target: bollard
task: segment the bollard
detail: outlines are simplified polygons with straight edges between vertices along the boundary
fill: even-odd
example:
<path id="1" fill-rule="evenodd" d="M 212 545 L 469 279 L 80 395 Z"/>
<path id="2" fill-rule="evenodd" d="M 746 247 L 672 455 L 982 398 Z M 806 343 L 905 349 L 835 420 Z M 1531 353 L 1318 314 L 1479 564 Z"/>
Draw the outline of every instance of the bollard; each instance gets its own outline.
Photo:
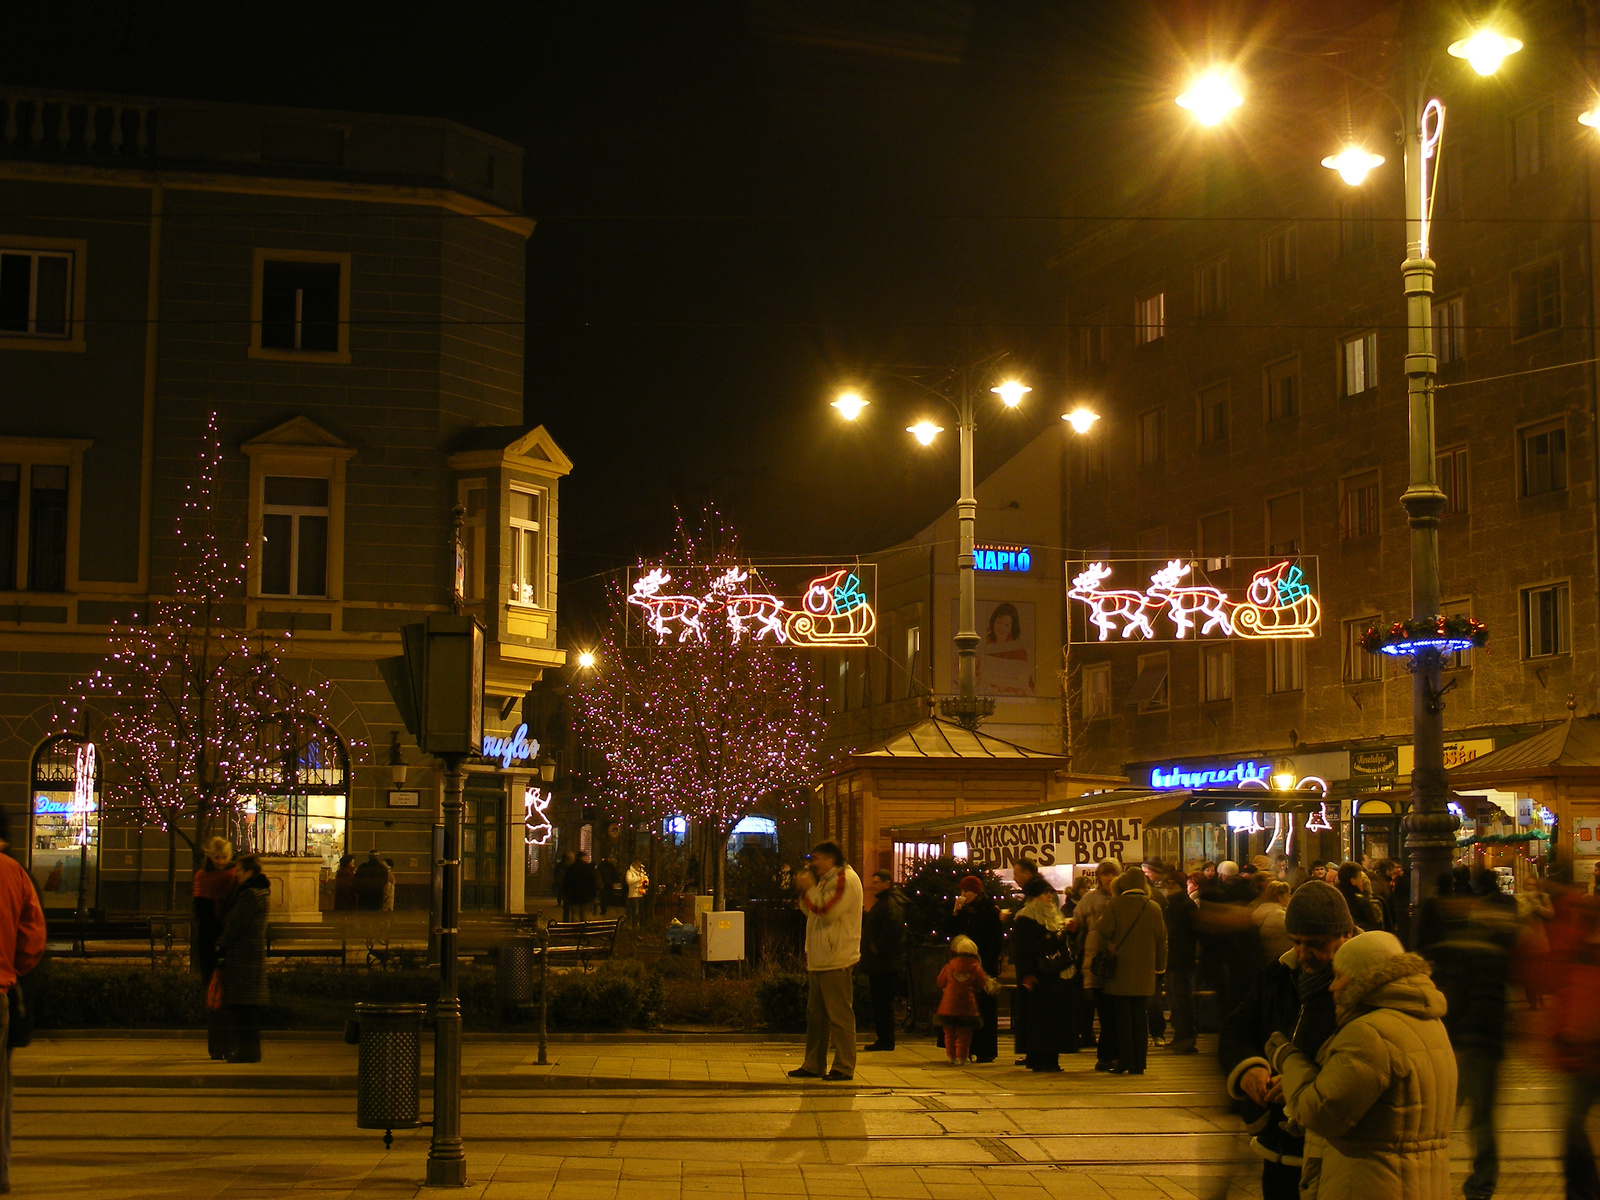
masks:
<path id="1" fill-rule="evenodd" d="M 420 1127 L 420 1060 L 421 1026 L 426 1006 L 419 1004 L 382 1004 L 356 1003 L 359 1044 L 357 1128 L 385 1130 L 384 1141 L 386 1150 L 393 1144 L 392 1129 Z"/>
<path id="2" fill-rule="evenodd" d="M 548 958 L 549 940 L 548 929 L 541 926 L 539 933 L 539 1020 L 538 1065 L 547 1065 L 548 969 Z"/>

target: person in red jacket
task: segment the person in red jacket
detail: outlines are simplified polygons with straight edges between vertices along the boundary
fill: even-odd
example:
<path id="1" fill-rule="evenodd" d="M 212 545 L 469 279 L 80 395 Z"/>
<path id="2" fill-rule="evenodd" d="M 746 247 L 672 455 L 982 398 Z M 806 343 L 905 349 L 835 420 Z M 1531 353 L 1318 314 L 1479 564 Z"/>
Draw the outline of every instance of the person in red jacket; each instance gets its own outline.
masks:
<path id="1" fill-rule="evenodd" d="M 971 1063 L 971 1044 L 974 1031 L 983 1025 L 978 1004 L 978 994 L 992 985 L 981 964 L 978 948 L 974 940 L 959 934 L 950 944 L 950 958 L 940 973 L 937 982 L 942 994 L 934 1021 L 944 1028 L 947 1057 L 951 1065 Z"/>
<path id="2" fill-rule="evenodd" d="M 1546 966 L 1545 1036 L 1549 1060 L 1566 1078 L 1566 1114 L 1563 1162 L 1568 1197 L 1600 1197 L 1600 1177 L 1587 1131 L 1588 1112 L 1600 1101 L 1600 898 L 1583 894 L 1580 885 L 1568 889 L 1555 900 L 1555 917 L 1548 925 L 1550 951 Z"/>
<path id="3" fill-rule="evenodd" d="M 0 809 L 0 992 L 8 992 L 39 963 L 44 951 L 46 938 L 45 918 L 30 873 L 5 851 L 9 848 L 9 822 L 4 811 Z M 12 1092 L 9 1046 L 10 998 L 8 994 L 0 1004 L 0 1081 L 4 1094 L 0 1101 L 0 1193 L 9 1192 L 9 1173 L 11 1142 Z"/>

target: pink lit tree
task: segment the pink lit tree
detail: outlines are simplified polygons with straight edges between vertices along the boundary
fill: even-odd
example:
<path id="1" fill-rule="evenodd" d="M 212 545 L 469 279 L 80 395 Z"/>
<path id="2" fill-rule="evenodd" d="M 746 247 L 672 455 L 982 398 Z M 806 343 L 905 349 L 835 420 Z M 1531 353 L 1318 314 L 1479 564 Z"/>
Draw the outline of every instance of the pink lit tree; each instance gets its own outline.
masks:
<path id="1" fill-rule="evenodd" d="M 196 867 L 207 839 L 239 811 L 246 796 L 281 768 L 285 745 L 296 729 L 325 719 L 324 695 L 320 684 L 297 682 L 284 673 L 279 643 L 244 629 L 245 547 L 223 533 L 217 510 L 222 441 L 213 412 L 201 448 L 198 479 L 188 485 L 177 525 L 178 547 L 171 597 L 152 596 L 146 619 L 116 622 L 104 664 L 76 684 L 59 723 L 76 726 L 84 709 L 98 713 L 105 723 L 97 738 L 104 763 L 104 808 L 130 814 L 141 826 L 162 828 L 168 835 L 168 903 L 177 903 L 177 843 L 185 844 Z"/>
<path id="2" fill-rule="evenodd" d="M 600 764 L 602 786 L 635 821 L 654 824 L 681 815 L 704 831 L 705 850 L 712 860 L 714 905 L 720 911 L 725 905 L 726 844 L 734 825 L 763 797 L 792 797 L 817 776 L 823 724 L 819 692 L 797 651 L 733 634 L 727 622 L 706 622 L 703 640 L 628 643 L 629 610 L 620 585 L 611 594 L 611 620 L 599 646 L 594 676 L 578 691 L 579 732 Z M 680 518 L 672 560 L 674 588 L 695 596 L 711 593 L 715 581 L 740 563 L 735 536 L 709 510 L 696 530 Z"/>

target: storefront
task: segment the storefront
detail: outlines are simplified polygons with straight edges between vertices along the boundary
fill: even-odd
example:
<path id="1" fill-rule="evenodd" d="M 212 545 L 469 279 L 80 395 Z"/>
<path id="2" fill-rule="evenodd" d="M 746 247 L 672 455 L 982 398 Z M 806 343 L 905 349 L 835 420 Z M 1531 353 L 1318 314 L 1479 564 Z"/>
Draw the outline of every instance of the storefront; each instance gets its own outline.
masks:
<path id="1" fill-rule="evenodd" d="M 28 866 L 44 908 L 84 911 L 98 906 L 100 831 L 100 774 L 96 744 L 73 735 L 59 735 L 46 740 L 35 753 L 32 766 Z"/>
<path id="2" fill-rule="evenodd" d="M 265 726 L 258 735 L 258 767 L 248 776 L 238 809 L 229 822 L 228 835 L 240 853 L 320 858 L 325 872 L 333 873 L 347 847 L 350 777 L 347 749 L 337 732 L 319 723 L 306 722 L 287 726 Z"/>

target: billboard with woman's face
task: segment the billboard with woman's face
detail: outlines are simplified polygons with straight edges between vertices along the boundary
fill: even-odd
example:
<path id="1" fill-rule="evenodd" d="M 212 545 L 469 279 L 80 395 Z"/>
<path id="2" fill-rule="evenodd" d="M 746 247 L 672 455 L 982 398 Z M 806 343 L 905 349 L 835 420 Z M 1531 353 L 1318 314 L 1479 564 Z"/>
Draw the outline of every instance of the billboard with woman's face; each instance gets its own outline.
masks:
<path id="1" fill-rule="evenodd" d="M 1034 696 L 1036 685 L 1035 604 L 1031 602 L 977 600 L 976 605 L 976 626 L 980 639 L 977 650 L 976 673 L 978 694 L 994 696 Z M 952 628 L 959 628 L 959 601 L 953 601 Z M 952 684 L 955 685 L 958 669 L 956 656 L 952 656 Z"/>

